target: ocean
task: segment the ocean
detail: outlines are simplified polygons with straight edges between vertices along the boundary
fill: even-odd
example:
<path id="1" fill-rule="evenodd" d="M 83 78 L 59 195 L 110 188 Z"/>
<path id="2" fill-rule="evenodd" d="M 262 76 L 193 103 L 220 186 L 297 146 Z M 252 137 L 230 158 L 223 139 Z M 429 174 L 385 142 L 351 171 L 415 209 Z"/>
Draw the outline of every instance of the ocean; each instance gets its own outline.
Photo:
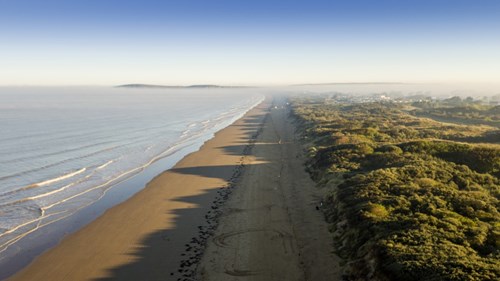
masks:
<path id="1" fill-rule="evenodd" d="M 161 160 L 173 159 L 160 169 L 165 171 L 185 155 L 196 150 L 216 132 L 229 125 L 265 98 L 255 89 L 140 89 L 89 87 L 49 87 L 41 88 L 11 87 L 0 89 L 0 260 L 18 250 L 16 244 L 42 229 L 56 222 L 63 220 L 96 203 L 110 190 L 120 188 L 120 183 L 139 175 L 151 165 Z M 120 195 L 125 198 L 131 194 Z"/>

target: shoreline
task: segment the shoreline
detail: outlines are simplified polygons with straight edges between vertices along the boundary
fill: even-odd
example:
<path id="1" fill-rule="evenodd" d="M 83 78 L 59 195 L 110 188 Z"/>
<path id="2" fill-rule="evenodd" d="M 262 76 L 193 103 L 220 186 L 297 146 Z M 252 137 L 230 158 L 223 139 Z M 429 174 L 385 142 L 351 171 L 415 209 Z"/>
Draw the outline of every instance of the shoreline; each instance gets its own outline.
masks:
<path id="1" fill-rule="evenodd" d="M 162 173 L 171 168 L 178 162 L 188 155 L 197 151 L 196 146 L 199 150 L 205 141 L 201 140 L 196 143 L 182 148 L 172 155 L 158 160 L 143 170 L 123 180 L 111 185 L 105 191 L 103 196 L 98 200 L 59 221 L 57 221 L 41 228 L 34 232 L 30 233 L 9 247 L 6 251 L 15 251 L 13 254 L 9 253 L 4 257 L 5 261 L 0 262 L 0 280 L 5 280 L 28 266 L 39 256 L 58 245 L 61 241 L 84 227 L 102 215 L 109 209 L 124 202 L 146 187 L 149 182 Z M 11 249 L 15 247 L 18 251 Z M 23 252 L 18 254 L 19 251 Z"/>
<path id="2" fill-rule="evenodd" d="M 193 177 L 194 175 L 174 170 L 179 169 L 184 169 L 187 165 L 199 162 L 196 158 L 202 158 L 202 162 L 230 162 L 234 164 L 241 160 L 234 156 L 226 153 L 215 155 L 214 150 L 218 150 L 218 146 L 214 146 L 214 144 L 225 144 L 223 142 L 238 141 L 246 137 L 234 138 L 239 135 L 249 136 L 248 127 L 241 126 L 246 122 L 252 123 L 252 116 L 261 115 L 265 111 L 264 107 L 269 103 L 268 98 L 255 106 L 230 125 L 216 132 L 211 139 L 206 140 L 199 150 L 189 153 L 176 163 L 174 167 L 166 171 L 164 169 L 157 173 L 145 187 L 139 187 L 129 198 L 119 199 L 117 201 L 123 201 L 101 213 L 95 218 L 89 222 L 83 223 L 84 227 L 73 229 L 72 233 L 55 242 L 55 245 L 49 245 L 49 249 L 37 256 L 32 262 L 10 277 L 6 280 L 40 280 L 49 278 L 51 280 L 62 280 L 66 278 L 57 279 L 55 271 L 63 269 L 71 271 L 63 276 L 71 273 L 76 275 L 70 280 L 85 280 L 99 278 L 106 278 L 105 267 L 101 262 L 97 266 L 101 268 L 99 273 L 92 269 L 96 274 L 92 278 L 92 273 L 88 270 L 84 270 L 78 262 L 68 260 L 66 256 L 74 256 L 78 259 L 78 252 L 83 251 L 88 255 L 91 251 L 83 248 L 90 243 L 95 243 L 101 245 L 95 249 L 98 252 L 106 251 L 107 244 L 102 236 L 106 236 L 111 244 L 114 252 L 108 252 L 106 261 L 111 262 L 116 255 L 120 256 L 119 261 L 115 258 L 112 265 L 108 266 L 108 271 L 120 264 L 126 264 L 135 259 L 130 257 L 123 257 L 125 251 L 115 251 L 121 247 L 112 238 L 112 231 L 118 231 L 109 229 L 108 222 L 110 222 L 119 228 L 123 228 L 123 224 L 128 224 L 126 216 L 120 219 L 116 215 L 116 213 L 127 213 L 139 208 L 139 213 L 142 204 L 135 198 L 147 196 L 140 194 L 147 193 L 161 193 L 163 192 L 157 190 L 154 192 L 148 190 L 156 189 L 170 179 L 186 178 Z M 210 166 L 205 167 L 210 175 L 196 175 L 202 179 L 193 179 L 195 183 L 190 193 L 180 191 L 170 192 L 168 200 L 172 201 L 171 208 L 167 210 L 169 214 L 168 219 L 169 223 L 161 222 L 156 218 L 155 226 L 163 225 L 168 231 L 169 227 L 175 229 L 175 224 L 172 223 L 175 219 L 175 215 L 176 208 L 181 208 L 192 209 L 197 207 L 191 202 L 176 202 L 175 194 L 188 196 L 206 192 L 201 186 L 206 185 L 209 180 L 202 177 L 217 179 L 217 184 L 211 182 L 211 185 L 227 185 L 234 181 L 233 175 L 229 175 L 228 172 L 233 170 L 229 165 L 223 169 L 211 169 Z M 208 209 L 204 211 L 210 212 L 209 207 L 206 203 L 213 202 L 216 196 L 212 189 L 203 199 L 203 205 L 201 209 Z M 122 239 L 131 242 L 135 239 L 136 245 L 139 238 L 138 233 L 126 235 L 122 233 Z M 141 215 L 134 218 L 137 225 L 143 226 L 144 222 L 141 222 Z M 199 216 L 203 210 L 197 210 L 195 214 L 204 219 L 203 215 Z M 163 217 L 163 214 L 152 214 L 156 217 Z M 78 266 L 79 269 L 71 270 L 71 265 L 75 267 Z M 180 189 L 179 185 L 171 187 L 173 189 Z M 144 203 L 151 200 L 142 198 Z M 200 233 L 201 229 L 196 228 L 196 233 Z M 57 268 L 51 268 L 54 264 L 58 264 Z M 188 230 L 184 229 L 183 231 L 193 232 L 193 229 Z M 91 238 L 101 236 L 95 241 Z M 163 193 L 166 193 L 173 190 L 164 190 Z M 226 179 L 221 178 L 222 174 L 228 178 Z M 93 209 L 89 208 L 88 212 L 92 213 Z M 207 157 L 207 154 L 212 154 L 213 157 Z M 144 212 L 143 219 L 148 217 Z M 174 276 L 169 274 L 173 273 L 173 269 L 167 276 Z M 184 237 L 187 235 L 181 235 L 180 239 Z M 160 204 L 156 208 L 161 209 Z M 144 229 L 138 232 L 144 233 Z M 218 193 L 222 198 L 225 196 Z M 178 257 L 183 257 L 179 253 Z M 100 225 L 96 228 L 94 225 Z"/>

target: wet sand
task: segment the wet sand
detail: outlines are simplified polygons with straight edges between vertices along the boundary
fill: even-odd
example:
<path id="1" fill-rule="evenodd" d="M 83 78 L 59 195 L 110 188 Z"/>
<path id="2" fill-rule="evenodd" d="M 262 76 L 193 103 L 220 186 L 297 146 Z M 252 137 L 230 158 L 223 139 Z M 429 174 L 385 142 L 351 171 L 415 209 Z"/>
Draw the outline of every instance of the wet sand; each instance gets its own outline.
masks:
<path id="1" fill-rule="evenodd" d="M 29 266 L 7 280 L 241 280 L 340 280 L 338 261 L 331 253 L 331 238 L 321 214 L 315 208 L 321 197 L 321 191 L 316 188 L 304 170 L 300 147 L 294 139 L 293 126 L 287 117 L 287 109 L 282 98 L 268 98 L 263 103 L 250 111 L 242 118 L 218 133 L 199 150 L 187 156 L 171 169 L 159 175 L 142 190 L 128 200 L 108 210 L 102 216 L 77 232 L 66 237 L 59 245 L 40 256 Z M 271 101 L 281 108 L 271 109 Z"/>

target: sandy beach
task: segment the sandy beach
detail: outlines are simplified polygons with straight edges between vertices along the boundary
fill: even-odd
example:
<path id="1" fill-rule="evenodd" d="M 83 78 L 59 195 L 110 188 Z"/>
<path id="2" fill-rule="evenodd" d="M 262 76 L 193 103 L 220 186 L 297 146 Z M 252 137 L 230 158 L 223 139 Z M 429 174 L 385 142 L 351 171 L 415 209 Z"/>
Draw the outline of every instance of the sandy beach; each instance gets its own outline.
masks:
<path id="1" fill-rule="evenodd" d="M 294 126 L 289 117 L 289 109 L 284 98 L 276 97 L 249 156 L 245 158 L 245 166 L 243 175 L 231 197 L 223 208 L 219 224 L 212 239 L 208 241 L 206 250 L 198 269 L 197 279 L 218 281 L 233 280 L 341 280 L 341 272 L 338 258 L 332 252 L 332 240 L 322 213 L 315 209 L 320 203 L 323 196 L 322 190 L 317 188 L 304 169 L 303 151 L 294 134 Z M 227 152 L 239 150 L 235 146 Z"/>
<path id="2" fill-rule="evenodd" d="M 82 229 L 64 239 L 59 245 L 43 254 L 30 265 L 7 280 L 248 280 L 340 280 L 340 272 L 337 258 L 332 254 L 331 239 L 321 214 L 315 207 L 321 199 L 321 191 L 316 188 L 303 168 L 301 150 L 294 138 L 293 127 L 288 118 L 285 100 L 269 98 L 233 124 L 219 132 L 198 151 L 187 156 L 171 169 L 160 174 L 141 191 L 128 200 L 108 210 L 100 217 Z"/>

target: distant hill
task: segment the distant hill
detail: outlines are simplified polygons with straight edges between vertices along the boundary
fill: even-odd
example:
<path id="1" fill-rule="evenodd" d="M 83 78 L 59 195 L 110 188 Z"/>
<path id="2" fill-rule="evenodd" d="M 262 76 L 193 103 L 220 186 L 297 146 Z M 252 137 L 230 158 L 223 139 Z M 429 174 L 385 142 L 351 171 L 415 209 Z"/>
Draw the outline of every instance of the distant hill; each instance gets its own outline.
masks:
<path id="1" fill-rule="evenodd" d="M 120 85 L 115 87 L 122 88 L 145 88 L 166 89 L 171 89 L 192 88 L 246 88 L 248 87 L 242 86 L 225 86 L 206 84 L 193 85 L 183 86 L 177 86 L 161 85 L 141 84 L 123 84 L 125 85 Z"/>

